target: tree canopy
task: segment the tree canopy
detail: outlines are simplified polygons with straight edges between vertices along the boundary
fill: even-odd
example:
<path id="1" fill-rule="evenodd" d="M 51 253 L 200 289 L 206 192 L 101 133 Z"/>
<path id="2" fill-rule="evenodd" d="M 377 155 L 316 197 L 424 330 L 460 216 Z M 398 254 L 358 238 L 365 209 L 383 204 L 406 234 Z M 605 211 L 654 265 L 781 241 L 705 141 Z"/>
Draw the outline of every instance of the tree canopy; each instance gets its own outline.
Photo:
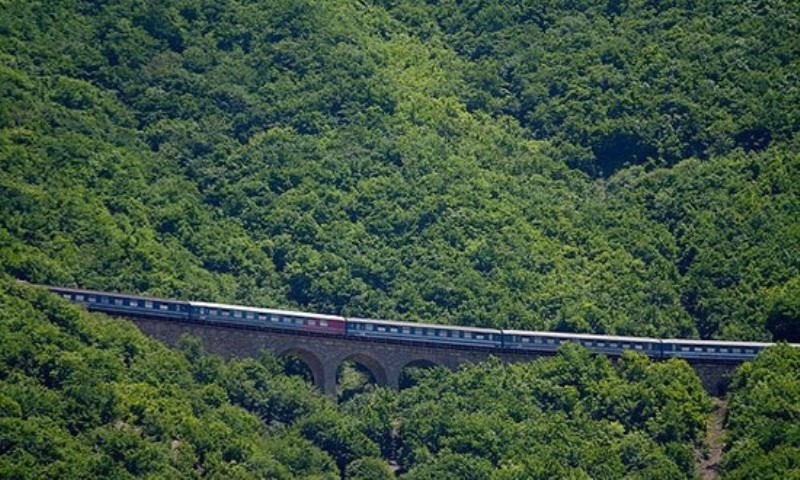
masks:
<path id="1" fill-rule="evenodd" d="M 786 1 L 755 6 L 745 2 L 547 2 L 536 4 L 426 2 L 132 1 L 35 3 L 13 0 L 0 5 L 0 192 L 0 265 L 5 273 L 29 281 L 417 321 L 607 333 L 745 339 L 785 338 L 798 313 L 783 300 L 799 279 L 797 112 L 797 11 Z"/>

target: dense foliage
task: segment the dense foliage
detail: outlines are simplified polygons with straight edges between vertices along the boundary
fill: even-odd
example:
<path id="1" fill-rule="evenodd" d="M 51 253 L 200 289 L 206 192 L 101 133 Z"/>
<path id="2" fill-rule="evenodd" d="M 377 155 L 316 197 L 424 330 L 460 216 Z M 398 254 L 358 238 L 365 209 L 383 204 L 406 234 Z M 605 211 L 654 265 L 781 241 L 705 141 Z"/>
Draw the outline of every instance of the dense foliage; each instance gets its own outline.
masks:
<path id="1" fill-rule="evenodd" d="M 339 478 L 340 467 L 353 460 L 365 461 L 379 454 L 378 447 L 356 429 L 355 421 L 339 413 L 332 404 L 299 378 L 284 376 L 281 364 L 268 354 L 259 360 L 243 359 L 224 364 L 217 358 L 205 356 L 194 341 L 188 340 L 182 352 L 170 350 L 158 342 L 145 338 L 131 323 L 86 313 L 48 293 L 4 279 L 0 280 L 0 478 L 65 478 Z"/>
<path id="2" fill-rule="evenodd" d="M 667 336 L 800 341 L 800 84 L 800 12 L 791 1 L 678 0 L 494 1 L 129 0 L 34 2 L 0 1 L 0 276 L 0 360 L 0 474 L 3 478 L 152 477 L 393 478 L 386 460 L 396 461 L 407 478 L 691 478 L 692 461 L 709 405 L 693 373 L 681 361 L 656 364 L 628 355 L 616 365 L 568 347 L 555 358 L 511 367 L 491 362 L 458 372 L 418 372 L 415 386 L 399 393 L 345 388 L 346 407 L 338 410 L 271 357 L 222 363 L 189 339 L 178 353 L 143 338 L 131 325 L 84 312 L 9 279 L 397 319 L 486 326 Z M 726 472 L 731 478 L 798 471 L 798 351 L 779 346 L 740 369 L 733 381 Z"/>
<path id="3" fill-rule="evenodd" d="M 655 335 L 752 339 L 785 338 L 798 330 L 797 287 L 800 277 L 800 159 L 797 132 L 798 12 L 789 2 L 540 2 L 532 6 L 493 2 L 437 2 L 185 1 L 28 2 L 11 0 L 0 7 L 0 269 L 16 277 L 36 282 L 403 319 L 494 326 Z"/>
<path id="4" fill-rule="evenodd" d="M 796 28 L 800 13 L 792 2 L 745 2 L 730 0 L 698 1 L 596 0 L 577 2 L 549 0 L 534 2 L 452 2 L 394 1 L 379 2 L 420 37 L 441 40 L 469 62 L 461 99 L 471 108 L 497 115 L 511 115 L 536 138 L 555 140 L 564 161 L 596 174 L 609 175 L 629 164 L 672 164 L 689 157 L 707 158 L 740 149 L 760 152 L 773 143 L 791 139 L 800 127 L 800 117 L 795 107 L 800 103 L 800 91 L 796 79 L 800 55 Z"/>
<path id="5" fill-rule="evenodd" d="M 615 366 L 604 356 L 592 356 L 578 346 L 566 345 L 555 358 L 540 359 L 531 363 L 508 365 L 495 361 L 465 368 L 455 373 L 442 369 L 419 371 L 416 386 L 397 393 L 380 390 L 354 398 L 344 408 L 364 418 L 365 431 L 387 453 L 396 457 L 401 467 L 409 471 L 404 478 L 423 479 L 470 479 L 629 478 L 694 478 L 693 446 L 702 444 L 710 402 L 694 372 L 682 360 L 654 364 L 640 354 L 625 355 Z"/>
<path id="6" fill-rule="evenodd" d="M 298 377 L 283 376 L 284 365 L 272 356 L 224 361 L 205 354 L 196 340 L 186 339 L 178 352 L 145 337 L 129 322 L 88 313 L 45 291 L 3 279 L 0 283 L 0 466 L 2 478 L 130 478 L 134 477 L 289 478 L 394 478 L 388 461 L 396 462 L 402 478 L 617 478 L 627 475 L 643 478 L 692 478 L 693 448 L 701 443 L 710 402 L 694 372 L 682 360 L 655 364 L 639 354 L 626 355 L 616 364 L 570 344 L 553 357 L 527 364 L 505 365 L 495 360 L 454 372 L 439 369 L 415 371 L 414 386 L 400 392 L 370 387 L 338 409 Z"/>
<path id="7" fill-rule="evenodd" d="M 800 349 L 783 345 L 766 350 L 754 361 L 739 368 L 733 379 L 727 422 L 729 430 L 728 439 L 729 451 L 726 455 L 724 467 L 725 478 L 735 479 L 768 478 L 780 479 L 797 477 L 800 472 Z"/>

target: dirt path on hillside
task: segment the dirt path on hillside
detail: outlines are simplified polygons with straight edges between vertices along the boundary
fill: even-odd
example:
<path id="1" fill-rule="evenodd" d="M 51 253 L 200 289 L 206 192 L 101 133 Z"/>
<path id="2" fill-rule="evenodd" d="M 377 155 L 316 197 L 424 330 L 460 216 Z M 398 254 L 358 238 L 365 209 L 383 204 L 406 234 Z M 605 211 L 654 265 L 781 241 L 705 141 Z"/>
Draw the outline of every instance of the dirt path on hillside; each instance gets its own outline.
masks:
<path id="1" fill-rule="evenodd" d="M 713 480 L 718 478 L 721 468 L 721 463 L 724 446 L 724 422 L 727 410 L 727 401 L 723 399 L 714 398 L 714 409 L 707 424 L 707 429 L 705 442 L 708 448 L 708 454 L 704 456 L 702 452 L 697 453 L 698 469 L 703 480 Z"/>

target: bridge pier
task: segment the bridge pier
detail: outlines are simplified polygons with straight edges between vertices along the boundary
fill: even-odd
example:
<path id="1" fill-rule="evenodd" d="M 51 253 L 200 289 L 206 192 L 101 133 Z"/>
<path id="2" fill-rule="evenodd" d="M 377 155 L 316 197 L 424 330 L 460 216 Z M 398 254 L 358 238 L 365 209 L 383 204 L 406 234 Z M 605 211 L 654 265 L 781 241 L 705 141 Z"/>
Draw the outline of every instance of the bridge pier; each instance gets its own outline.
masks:
<path id="1" fill-rule="evenodd" d="M 724 396 L 727 391 L 733 373 L 739 364 L 731 363 L 715 363 L 701 362 L 688 360 L 688 362 L 696 372 L 706 390 L 711 396 L 720 397 Z"/>
<path id="2" fill-rule="evenodd" d="M 337 394 L 337 383 L 338 365 L 327 364 L 325 367 L 324 381 L 320 384 L 318 382 L 317 386 L 324 394 L 334 398 L 336 398 Z"/>

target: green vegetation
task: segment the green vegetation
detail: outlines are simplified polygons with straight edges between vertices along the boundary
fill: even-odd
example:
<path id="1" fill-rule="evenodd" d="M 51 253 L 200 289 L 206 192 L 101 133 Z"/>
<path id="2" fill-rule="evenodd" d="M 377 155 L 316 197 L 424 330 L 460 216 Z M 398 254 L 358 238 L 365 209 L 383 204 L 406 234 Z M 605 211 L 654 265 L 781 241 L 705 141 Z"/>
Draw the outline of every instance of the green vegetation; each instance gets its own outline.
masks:
<path id="1" fill-rule="evenodd" d="M 652 363 L 640 354 L 625 355 L 616 365 L 569 344 L 555 357 L 509 366 L 494 360 L 455 373 L 437 368 L 414 373 L 414 386 L 398 393 L 370 387 L 338 408 L 299 378 L 282 374 L 288 368 L 271 356 L 226 362 L 205 354 L 196 340 L 186 339 L 179 351 L 173 351 L 139 333 L 129 322 L 86 312 L 47 292 L 3 278 L 0 282 L 0 432 L 0 474 L 3 478 L 194 477 L 229 478 L 336 478 L 342 471 L 347 478 L 394 478 L 387 460 L 397 461 L 403 479 L 438 478 L 618 478 L 627 474 L 640 478 L 693 478 L 693 446 L 701 444 L 710 402 L 693 370 L 683 361 Z"/>
<path id="2" fill-rule="evenodd" d="M 553 358 L 543 358 L 527 364 L 503 365 L 498 360 L 467 367 L 455 373 L 442 369 L 425 370 L 417 375 L 417 385 L 397 393 L 378 390 L 355 398 L 343 408 L 364 419 L 365 431 L 384 451 L 395 455 L 410 479 L 617 478 L 694 478 L 693 444 L 702 444 L 710 402 L 694 372 L 682 360 L 654 364 L 640 354 L 625 355 L 615 366 L 605 357 L 589 355 L 583 348 L 567 345 Z"/>
<path id="3" fill-rule="evenodd" d="M 800 14 L 792 2 L 753 3 L 728 0 L 702 1 L 593 0 L 578 2 L 548 0 L 537 2 L 380 2 L 417 36 L 441 41 L 468 61 L 460 98 L 472 110 L 513 117 L 536 138 L 555 141 L 558 157 L 593 174 L 609 175 L 630 164 L 671 165 L 690 157 L 705 159 L 741 148 L 745 151 L 762 151 L 773 143 L 792 139 L 800 126 L 797 109 L 800 99 L 796 78 L 800 49 L 795 24 Z"/>
<path id="4" fill-rule="evenodd" d="M 627 357 L 617 366 L 569 348 L 553 359 L 508 368 L 491 362 L 456 374 L 435 370 L 408 376 L 417 385 L 401 393 L 365 388 L 357 370 L 343 370 L 344 410 L 315 394 L 300 378 L 282 375 L 302 370 L 269 357 L 223 363 L 189 340 L 177 354 L 143 338 L 130 325 L 87 314 L 12 280 L 405 320 L 497 327 L 681 337 L 800 341 L 800 85 L 800 11 L 793 2 L 607 0 L 522 2 L 130 0 L 0 1 L 0 276 L 0 474 L 3 478 L 145 476 L 390 478 L 389 458 L 410 478 L 537 478 L 553 474 L 576 478 L 691 478 L 691 450 L 699 444 L 708 402 L 686 365 Z M 740 479 L 768 471 L 780 478 L 798 470 L 796 352 L 778 347 L 739 371 L 733 383 L 727 475 Z"/>
<path id="5" fill-rule="evenodd" d="M 88 3 L 78 0 L 43 4 L 13 0 L 0 5 L 0 269 L 28 281 L 389 318 L 462 324 L 649 335 L 750 339 L 789 338 L 800 318 L 791 301 L 800 277 L 800 155 L 797 141 L 798 59 L 797 9 L 782 1 L 758 6 L 745 2 L 547 2 L 531 6 L 496 3 L 421 3 L 182 1 Z"/>
<path id="6" fill-rule="evenodd" d="M 378 447 L 352 427 L 354 421 L 339 413 L 332 404 L 300 379 L 283 375 L 282 365 L 270 356 L 222 363 L 220 359 L 204 355 L 195 342 L 188 339 L 181 353 L 143 336 L 131 323 L 98 315 L 90 315 L 44 291 L 23 286 L 5 278 L 0 281 L 0 401 L 0 478 L 53 478 L 339 478 L 337 465 L 379 454 Z"/>
<path id="7" fill-rule="evenodd" d="M 725 478 L 736 479 L 767 478 L 781 479 L 796 478 L 800 471 L 800 349 L 782 345 L 764 351 L 756 360 L 739 368 L 733 379 L 727 422 L 729 431 L 728 443 L 730 448 L 725 457 L 724 470 Z"/>

